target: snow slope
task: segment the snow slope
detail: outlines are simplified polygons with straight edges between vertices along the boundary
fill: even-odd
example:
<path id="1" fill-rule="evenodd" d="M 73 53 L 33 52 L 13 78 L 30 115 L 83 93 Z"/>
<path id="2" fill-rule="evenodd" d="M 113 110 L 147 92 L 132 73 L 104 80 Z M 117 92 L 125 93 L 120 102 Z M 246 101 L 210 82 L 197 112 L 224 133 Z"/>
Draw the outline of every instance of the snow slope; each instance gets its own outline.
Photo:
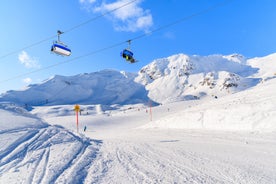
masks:
<path id="1" fill-rule="evenodd" d="M 197 105 L 193 104 L 189 104 L 189 106 L 182 110 L 171 114 L 165 118 L 161 118 L 144 126 L 144 128 L 156 128 L 195 129 L 213 130 L 244 131 L 276 131 L 276 96 L 275 92 L 276 86 L 276 79 L 272 79 L 248 90 L 211 100 L 202 100 Z M 171 109 L 175 108 L 173 103 Z"/>
<path id="2" fill-rule="evenodd" d="M 86 138 L 76 136 L 63 128 L 59 126 L 51 126 L 43 122 L 30 114 L 23 109 L 9 104 L 0 104 L 0 183 L 51 183 L 55 182 L 64 183 L 80 183 L 88 173 L 83 169 L 92 163 L 97 154 L 98 148 L 101 143 L 100 141 L 93 141 Z"/>
<path id="3" fill-rule="evenodd" d="M 81 130 L 86 125 L 88 130 L 82 133 L 89 137 L 103 140 L 98 154 L 90 168 L 84 183 L 244 183 L 248 184 L 276 183 L 276 101 L 274 90 L 276 86 L 276 79 L 270 79 L 248 90 L 211 100 L 193 100 L 166 104 L 152 108 L 152 121 L 150 121 L 149 108 L 141 104 L 134 106 L 123 106 L 99 112 L 98 108 L 86 105 L 82 106 L 84 110 L 79 118 Z M 41 117 L 51 124 L 59 124 L 76 133 L 75 115 L 70 106 L 53 106 L 51 107 L 38 107 L 31 111 Z M 66 112 L 58 116 L 59 111 Z M 53 109 L 58 109 L 55 116 Z"/>
<path id="4" fill-rule="evenodd" d="M 276 53 L 263 57 L 258 57 L 247 60 L 247 64 L 252 66 L 256 68 L 259 68 L 259 71 L 252 77 L 258 77 L 263 79 L 264 80 L 268 80 L 276 77 L 276 64 L 275 66 L 276 60 Z"/>
<path id="5" fill-rule="evenodd" d="M 150 108 L 144 103 L 127 104 L 127 100 L 119 104 L 82 104 L 79 119 L 79 134 L 76 130 L 76 118 L 73 104 L 68 103 L 64 106 L 62 100 L 57 98 L 58 103 L 63 105 L 36 106 L 29 112 L 9 102 L 0 104 L 0 183 L 177 183 L 243 183 L 247 184 L 276 183 L 276 84 L 274 61 L 276 54 L 265 57 L 247 60 L 239 55 L 222 56 L 218 55 L 208 56 L 203 60 L 197 56 L 177 55 L 154 62 L 141 70 L 135 81 L 143 85 L 137 84 L 139 89 L 148 90 L 149 97 L 164 104 Z M 17 93 L 31 99 L 30 95 L 37 99 L 33 90 L 44 89 L 44 93 L 66 81 L 64 77 L 56 77 L 40 85 L 30 86 L 28 96 L 26 92 Z M 108 78 L 103 77 L 103 82 L 115 74 L 124 78 L 125 74 L 104 72 Z M 2 96 L 2 101 L 9 101 L 8 96 L 18 92 L 8 92 Z M 69 94 L 78 91 L 77 84 L 71 84 L 74 90 L 67 89 Z M 109 89 L 110 83 L 104 83 L 102 90 Z M 101 82 L 102 72 L 95 80 Z M 114 102 L 108 98 L 102 98 L 106 102 Z M 213 63 L 213 67 L 205 67 L 208 63 Z M 133 76 L 129 86 L 132 86 L 135 76 Z M 85 84 L 83 77 L 78 84 Z M 172 86 L 178 95 L 173 94 Z M 82 131 L 85 125 L 87 128 L 86 132 Z M 10 99 L 16 101 L 14 97 Z"/>
<path id="6" fill-rule="evenodd" d="M 79 103 L 82 104 L 129 104 L 147 102 L 148 100 L 147 93 L 144 87 L 134 81 L 135 74 L 120 72 L 113 70 L 104 70 L 99 72 L 95 72 L 88 74 L 87 73 L 69 77 L 57 75 L 40 84 L 30 85 L 27 89 L 20 91 L 9 91 L 1 95 L 0 101 L 6 101 L 13 102 L 17 104 L 32 106 L 42 105 L 73 104 Z"/>
<path id="7" fill-rule="evenodd" d="M 45 124 L 35 116 L 30 114 L 23 109 L 6 104 L 1 106 L 0 121 L 11 125 L 7 128 L 1 128 L 0 137 L 0 181 L 6 183 L 244 183 L 248 184 L 272 183 L 276 182 L 276 128 L 265 131 L 259 127 L 242 131 L 229 131 L 229 126 L 224 129 L 220 126 L 220 131 L 208 130 L 203 127 L 194 128 L 191 124 L 201 120 L 193 121 L 186 115 L 193 115 L 190 109 L 194 108 L 201 109 L 204 113 L 211 107 L 216 108 L 228 106 L 228 97 L 223 97 L 210 104 L 206 103 L 202 105 L 196 101 L 180 102 L 168 104 L 152 108 L 152 122 L 149 116 L 149 109 L 142 104 L 133 106 L 123 106 L 103 111 L 98 107 L 90 105 L 83 105 L 83 114 L 79 117 L 81 133 L 90 139 L 76 135 L 75 117 L 72 106 L 39 106 L 31 112 L 53 125 Z M 232 101 L 236 106 L 239 116 L 246 117 L 248 112 L 242 105 L 249 104 L 250 97 L 242 101 Z M 265 92 L 275 86 L 275 79 L 264 84 Z M 275 122 L 275 113 L 266 113 L 266 122 Z M 260 98 L 268 94 L 255 87 L 250 95 L 258 93 Z M 86 124 L 87 132 L 81 131 Z M 63 126 L 75 133 L 72 133 L 61 127 Z M 263 105 L 272 100 L 266 99 Z M 234 122 L 232 130 L 237 128 Z M 227 113 L 220 115 L 227 118 Z M 232 113 L 233 107 L 227 112 Z M 9 119 L 16 124 L 12 125 Z M 163 126 L 165 121 L 168 126 Z M 252 109 L 258 107 L 252 105 Z M 269 104 L 274 105 L 273 101 Z"/>
<path id="8" fill-rule="evenodd" d="M 82 114 L 79 118 L 82 123 L 82 129 L 84 125 L 95 127 L 103 128 L 112 132 L 118 129 L 126 128 L 159 129 L 187 129 L 225 131 L 250 131 L 271 132 L 276 131 L 276 95 L 275 91 L 276 87 L 276 79 L 271 79 L 247 90 L 230 95 L 211 99 L 193 100 L 177 102 L 161 105 L 152 108 L 150 117 L 150 107 L 142 104 L 119 106 L 114 106 L 107 108 L 96 105 L 81 105 Z M 73 105 L 64 105 L 58 106 L 35 107 L 32 113 L 44 119 L 51 124 L 55 124 L 55 122 L 64 122 L 60 125 L 75 131 L 75 114 Z M 152 121 L 150 120 L 152 116 Z"/>

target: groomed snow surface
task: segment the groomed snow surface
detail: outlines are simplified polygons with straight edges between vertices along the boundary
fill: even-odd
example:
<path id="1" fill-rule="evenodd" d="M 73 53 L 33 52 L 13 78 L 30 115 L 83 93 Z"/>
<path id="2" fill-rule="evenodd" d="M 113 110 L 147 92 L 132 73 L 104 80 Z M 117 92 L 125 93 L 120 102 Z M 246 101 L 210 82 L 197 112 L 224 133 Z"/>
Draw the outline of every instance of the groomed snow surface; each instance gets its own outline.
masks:
<path id="1" fill-rule="evenodd" d="M 271 79 L 249 90 L 217 99 L 198 102 L 197 100 L 185 102 L 178 102 L 155 107 L 151 109 L 143 105 L 125 106 L 115 106 L 109 110 L 105 110 L 99 105 L 90 105 L 80 106 L 83 110 L 79 118 L 79 133 L 76 132 L 76 119 L 73 105 L 37 107 L 30 113 L 21 108 L 8 103 L 2 103 L 0 110 L 0 179 L 1 183 L 248 183 L 276 183 L 276 94 L 274 90 L 276 86 L 276 79 Z M 83 131 L 84 126 L 88 126 L 86 132 Z"/>
<path id="2" fill-rule="evenodd" d="M 121 72 L 107 71 L 70 77 L 57 76 L 39 85 L 31 85 L 28 89 L 21 91 L 10 91 L 0 97 L 0 183 L 6 184 L 31 183 L 67 183 L 71 184 L 86 183 L 111 183 L 207 183 L 276 184 L 276 64 L 276 53 L 262 58 L 246 59 L 239 55 L 222 56 L 218 55 L 202 57 L 196 56 L 188 56 L 180 54 L 163 59 L 159 59 L 142 68 L 137 76 Z M 74 105 L 78 101 L 86 105 L 80 105 L 82 111 L 79 117 L 79 129 L 77 130 Z M 150 108 L 154 102 L 145 103 L 150 99 L 161 104 Z M 79 96 L 74 92 L 80 92 Z M 97 104 L 102 101 L 106 103 Z M 74 96 L 78 97 L 77 101 Z"/>

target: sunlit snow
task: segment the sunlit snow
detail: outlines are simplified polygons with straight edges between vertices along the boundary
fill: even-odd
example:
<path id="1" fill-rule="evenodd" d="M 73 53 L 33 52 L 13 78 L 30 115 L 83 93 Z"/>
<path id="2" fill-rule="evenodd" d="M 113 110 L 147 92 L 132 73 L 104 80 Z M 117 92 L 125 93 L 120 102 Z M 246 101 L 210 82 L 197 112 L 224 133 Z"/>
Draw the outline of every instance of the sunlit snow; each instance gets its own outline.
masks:
<path id="1" fill-rule="evenodd" d="M 276 54 L 260 58 L 247 59 L 237 54 L 230 55 L 190 56 L 179 54 L 170 57 L 156 60 L 141 69 L 137 74 L 108 70 L 87 74 L 82 74 L 70 77 L 56 76 L 40 84 L 31 85 L 24 91 L 8 91 L 0 97 L 0 183 L 247 183 L 276 183 L 276 66 Z M 74 108 L 75 103 L 80 104 L 79 125 L 78 130 Z"/>

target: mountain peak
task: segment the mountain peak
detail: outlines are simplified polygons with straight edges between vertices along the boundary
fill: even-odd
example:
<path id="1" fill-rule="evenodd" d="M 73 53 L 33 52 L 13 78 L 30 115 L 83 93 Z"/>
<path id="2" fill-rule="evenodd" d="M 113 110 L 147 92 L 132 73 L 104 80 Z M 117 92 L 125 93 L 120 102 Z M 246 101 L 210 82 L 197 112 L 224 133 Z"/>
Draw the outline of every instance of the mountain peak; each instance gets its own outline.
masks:
<path id="1" fill-rule="evenodd" d="M 246 59 L 243 55 L 235 53 L 235 54 L 228 55 L 224 56 L 223 57 L 231 61 L 236 62 L 240 64 L 242 64 L 246 65 Z"/>
<path id="2" fill-rule="evenodd" d="M 164 58 L 156 59 L 144 67 L 137 73 L 132 73 L 107 69 L 97 72 L 80 74 L 73 76 L 64 76 L 56 75 L 41 83 L 42 84 L 29 85 L 27 89 L 20 91 L 8 91 L 0 97 L 0 101 L 9 101 L 22 104 L 37 105 L 43 105 L 72 104 L 76 103 L 83 104 L 101 104 L 105 105 L 112 104 L 122 104 L 147 103 L 150 97 L 153 102 L 165 103 L 183 100 L 198 99 L 215 96 L 222 96 L 241 91 L 256 85 L 260 82 L 260 78 L 267 80 L 276 76 L 275 67 L 276 53 L 262 58 L 247 59 L 243 56 L 239 54 L 223 55 L 218 54 L 205 56 L 194 55 L 190 56 L 181 53 Z"/>
<path id="3" fill-rule="evenodd" d="M 147 93 L 143 85 L 136 83 L 133 79 L 135 75 L 131 75 L 131 73 L 124 73 L 113 70 L 102 70 L 102 71 L 71 76 L 62 76 L 56 75 L 40 84 L 34 85 L 30 85 L 25 91 L 12 91 L 2 95 L 0 101 L 9 101 L 21 104 L 24 104 L 32 106 L 43 105 L 50 105 L 73 104 L 77 103 L 82 104 L 124 104 L 143 103 L 147 103 L 148 101 Z"/>
<path id="4" fill-rule="evenodd" d="M 190 56 L 183 54 L 178 54 L 168 57 L 155 60 L 141 69 L 138 74 L 138 77 L 134 80 L 144 85 L 149 92 L 149 97 L 155 101 L 161 103 L 165 103 L 182 100 L 193 99 L 198 99 L 209 95 L 207 94 L 215 93 L 218 95 L 225 95 L 231 92 L 236 92 L 256 84 L 260 80 L 250 79 L 246 78 L 257 72 L 258 69 L 245 64 L 245 58 L 241 55 L 237 54 L 227 55 L 229 56 L 217 55 L 202 56 L 196 55 Z M 249 85 L 244 85 L 245 81 L 251 84 Z"/>

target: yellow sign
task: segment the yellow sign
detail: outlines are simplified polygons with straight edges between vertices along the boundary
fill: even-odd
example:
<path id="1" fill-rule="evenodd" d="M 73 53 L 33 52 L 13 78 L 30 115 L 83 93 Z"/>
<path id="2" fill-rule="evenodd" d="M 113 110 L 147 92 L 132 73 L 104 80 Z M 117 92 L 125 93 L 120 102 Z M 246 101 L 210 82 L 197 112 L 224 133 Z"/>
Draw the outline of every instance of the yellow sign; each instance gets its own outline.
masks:
<path id="1" fill-rule="evenodd" d="M 80 110 L 80 106 L 79 105 L 75 105 L 74 110 L 77 112 L 81 111 Z"/>

